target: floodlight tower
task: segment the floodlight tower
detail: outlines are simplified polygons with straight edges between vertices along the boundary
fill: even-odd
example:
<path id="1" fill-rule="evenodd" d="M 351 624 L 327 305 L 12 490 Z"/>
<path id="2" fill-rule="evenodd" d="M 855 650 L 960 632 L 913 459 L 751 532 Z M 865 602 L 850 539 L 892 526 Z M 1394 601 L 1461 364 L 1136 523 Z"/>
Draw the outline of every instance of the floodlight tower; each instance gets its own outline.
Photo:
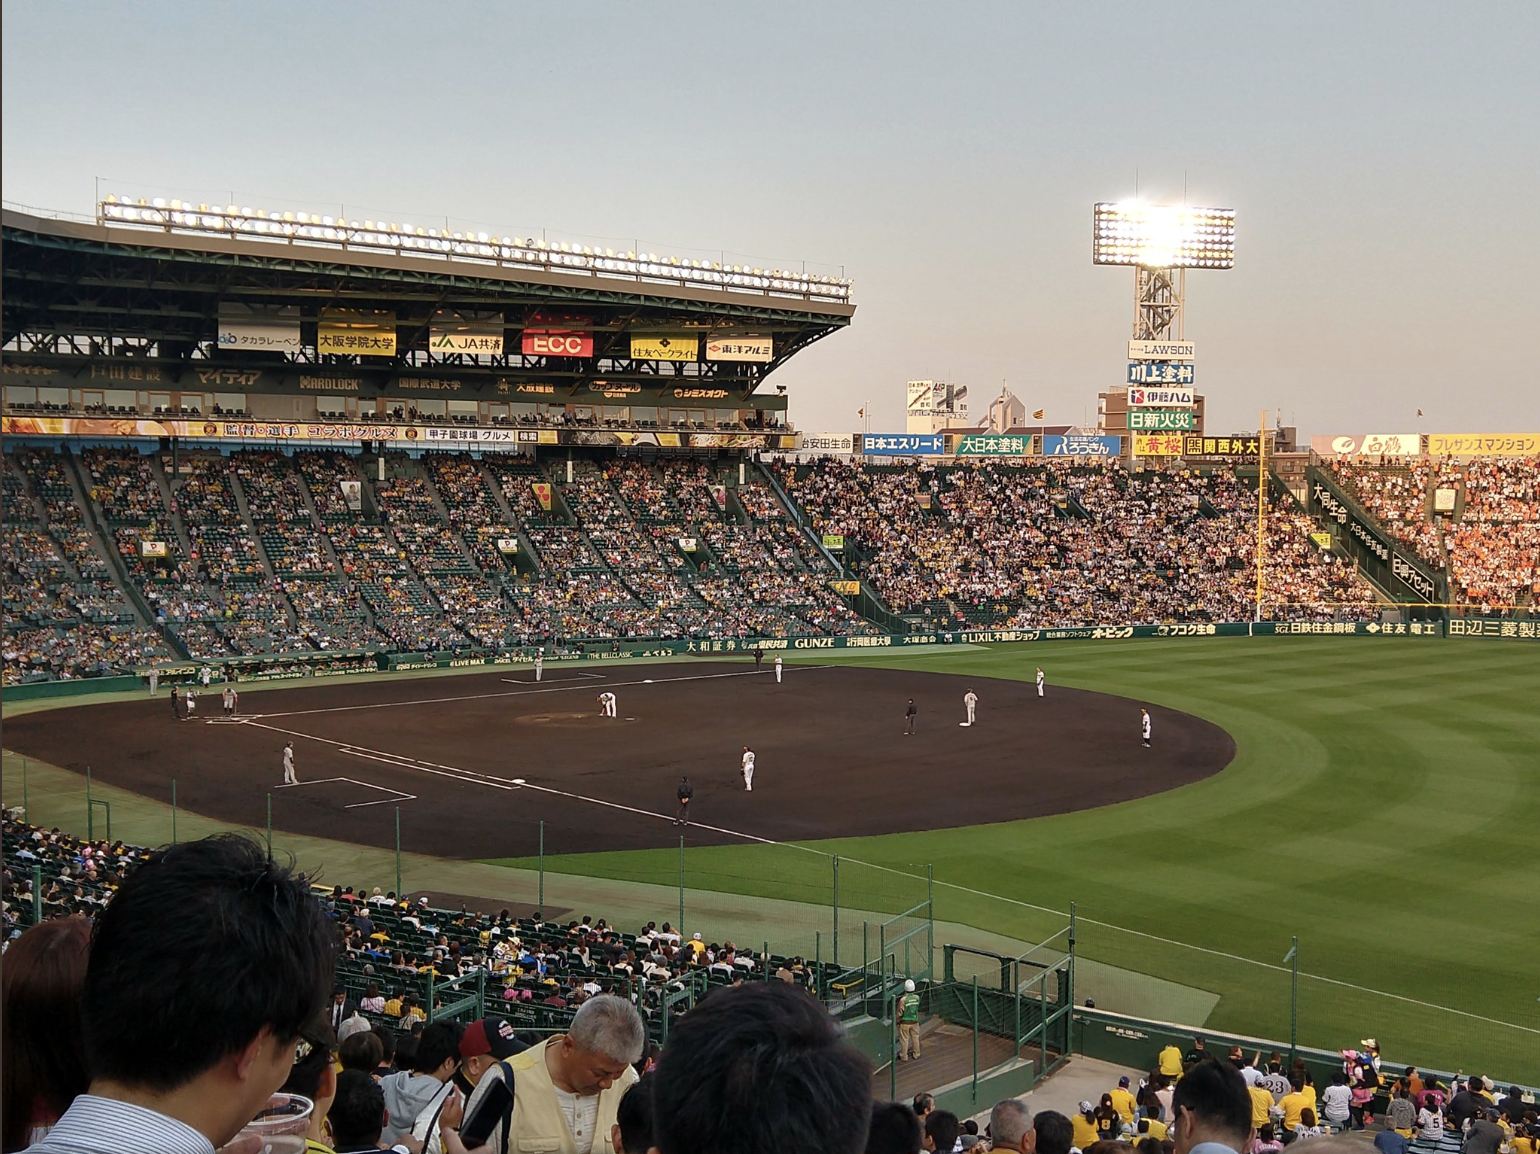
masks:
<path id="1" fill-rule="evenodd" d="M 1184 339 L 1185 274 L 1188 269 L 1230 269 L 1234 263 L 1234 209 L 1147 205 L 1135 202 L 1101 203 L 1094 205 L 1093 232 L 1093 264 L 1132 266 L 1135 271 L 1135 306 L 1132 339 L 1142 341 Z"/>

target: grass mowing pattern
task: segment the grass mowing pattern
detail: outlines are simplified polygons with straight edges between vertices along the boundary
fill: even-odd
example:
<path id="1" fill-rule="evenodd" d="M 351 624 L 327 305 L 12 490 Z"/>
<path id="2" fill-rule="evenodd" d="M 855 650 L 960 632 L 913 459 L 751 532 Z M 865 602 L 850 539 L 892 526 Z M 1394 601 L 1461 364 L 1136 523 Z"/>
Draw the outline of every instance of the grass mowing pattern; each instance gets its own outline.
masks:
<path id="1" fill-rule="evenodd" d="M 1389 1057 L 1540 1081 L 1540 788 L 1540 647 L 1393 638 L 1245 638 L 1117 641 L 964 648 L 921 658 L 899 652 L 851 659 L 972 675 L 1028 679 L 1040 663 L 1055 684 L 1098 690 L 1185 710 L 1223 725 L 1239 744 L 1236 762 L 1216 777 L 1158 796 L 1073 814 L 960 829 L 807 843 L 810 848 L 904 871 L 935 867 L 937 917 L 1036 941 L 1063 920 L 1015 902 L 1062 912 L 1077 902 L 1082 955 L 1221 994 L 1206 1027 L 1274 1038 L 1289 1036 L 1289 975 L 1282 961 L 1296 933 L 1301 949 L 1300 1043 L 1338 1048 L 1375 1034 Z M 749 846 L 690 849 L 689 886 L 773 897 L 827 892 L 828 859 L 779 847 Z M 677 852 L 651 851 L 547 858 L 547 870 L 619 878 L 677 879 Z M 896 910 L 924 885 L 894 879 L 900 904 L 873 893 L 869 908 Z M 1010 724 L 990 714 L 981 706 L 983 724 Z"/>

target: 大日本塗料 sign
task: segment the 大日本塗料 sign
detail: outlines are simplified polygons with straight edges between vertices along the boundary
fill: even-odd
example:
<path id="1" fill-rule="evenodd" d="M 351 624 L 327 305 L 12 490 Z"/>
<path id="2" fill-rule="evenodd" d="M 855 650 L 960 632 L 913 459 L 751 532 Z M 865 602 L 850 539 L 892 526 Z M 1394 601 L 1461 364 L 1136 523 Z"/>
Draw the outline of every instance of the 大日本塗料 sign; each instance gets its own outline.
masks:
<path id="1" fill-rule="evenodd" d="M 965 434 L 957 436 L 954 451 L 955 456 L 1023 456 L 1029 453 L 1032 441 L 1032 435 L 1014 434 Z"/>

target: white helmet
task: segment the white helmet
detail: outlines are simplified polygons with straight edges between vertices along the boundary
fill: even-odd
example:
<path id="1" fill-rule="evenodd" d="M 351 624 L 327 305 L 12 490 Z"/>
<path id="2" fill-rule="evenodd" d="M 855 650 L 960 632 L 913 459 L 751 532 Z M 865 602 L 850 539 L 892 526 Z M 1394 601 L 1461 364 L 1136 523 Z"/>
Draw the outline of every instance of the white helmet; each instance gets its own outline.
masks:
<path id="1" fill-rule="evenodd" d="M 906 993 L 910 993 L 915 992 L 915 982 L 911 979 L 906 979 L 904 983 L 904 989 Z"/>

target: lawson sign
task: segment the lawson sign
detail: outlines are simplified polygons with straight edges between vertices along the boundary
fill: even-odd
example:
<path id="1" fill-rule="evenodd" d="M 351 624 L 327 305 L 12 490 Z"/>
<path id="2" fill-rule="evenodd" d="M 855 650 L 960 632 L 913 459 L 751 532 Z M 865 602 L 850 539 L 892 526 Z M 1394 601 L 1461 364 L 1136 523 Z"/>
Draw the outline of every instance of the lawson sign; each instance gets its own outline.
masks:
<path id="1" fill-rule="evenodd" d="M 1042 454 L 1046 456 L 1097 456 L 1112 457 L 1119 456 L 1121 451 L 1121 438 L 1114 435 L 1068 435 L 1062 436 L 1050 435 L 1043 438 Z"/>

